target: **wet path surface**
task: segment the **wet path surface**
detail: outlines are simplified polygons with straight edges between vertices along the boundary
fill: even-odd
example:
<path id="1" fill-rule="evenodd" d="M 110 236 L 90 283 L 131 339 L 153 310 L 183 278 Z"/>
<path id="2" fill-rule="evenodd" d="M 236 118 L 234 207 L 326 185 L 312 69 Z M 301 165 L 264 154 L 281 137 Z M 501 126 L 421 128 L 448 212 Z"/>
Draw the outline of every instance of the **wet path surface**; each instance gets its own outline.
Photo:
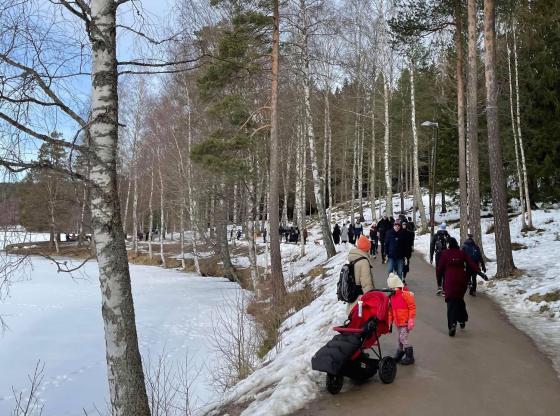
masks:
<path id="1" fill-rule="evenodd" d="M 347 414 L 354 416 L 385 415 L 445 416 L 506 415 L 535 415 L 560 416 L 560 382 L 549 360 L 539 352 L 530 338 L 512 326 L 496 305 L 485 296 L 465 297 L 470 320 L 464 330 L 458 329 L 455 338 L 448 337 L 446 319 L 446 306 L 443 298 L 435 295 L 435 276 L 433 267 L 416 254 L 411 263 L 411 272 L 408 279 L 410 290 L 416 294 L 417 310 L 416 326 L 410 338 L 414 348 L 416 363 L 411 366 L 399 366 L 394 384 L 384 385 L 376 376 L 365 384 L 357 385 L 346 379 L 342 392 L 334 396 L 324 390 L 319 397 L 294 415 L 303 416 L 319 415 L 323 416 Z M 382 339 L 383 355 L 394 355 L 397 335 L 394 331 Z M 378 257 L 375 268 L 376 287 L 384 287 L 386 274 L 385 265 L 381 265 Z"/>

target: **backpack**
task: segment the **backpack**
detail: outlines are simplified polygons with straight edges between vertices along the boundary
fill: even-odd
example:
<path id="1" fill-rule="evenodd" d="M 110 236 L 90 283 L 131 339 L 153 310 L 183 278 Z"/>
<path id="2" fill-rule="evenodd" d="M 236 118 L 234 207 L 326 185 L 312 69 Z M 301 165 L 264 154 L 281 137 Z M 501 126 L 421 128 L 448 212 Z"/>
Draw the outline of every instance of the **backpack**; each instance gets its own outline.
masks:
<path id="1" fill-rule="evenodd" d="M 353 303 L 357 299 L 359 295 L 363 294 L 361 286 L 356 284 L 354 272 L 354 264 L 361 260 L 367 260 L 366 258 L 362 257 L 357 259 L 342 266 L 339 277 L 339 280 L 337 284 L 337 295 L 338 299 L 348 303 Z"/>
<path id="2" fill-rule="evenodd" d="M 482 258 L 481 253 L 479 247 L 475 244 L 464 244 L 464 246 L 463 250 L 474 262 L 478 264 L 481 260 Z"/>
<path id="3" fill-rule="evenodd" d="M 448 248 L 447 245 L 447 237 L 445 234 L 439 233 L 436 236 L 435 247 L 435 251 L 436 253 L 440 253 L 444 250 Z"/>

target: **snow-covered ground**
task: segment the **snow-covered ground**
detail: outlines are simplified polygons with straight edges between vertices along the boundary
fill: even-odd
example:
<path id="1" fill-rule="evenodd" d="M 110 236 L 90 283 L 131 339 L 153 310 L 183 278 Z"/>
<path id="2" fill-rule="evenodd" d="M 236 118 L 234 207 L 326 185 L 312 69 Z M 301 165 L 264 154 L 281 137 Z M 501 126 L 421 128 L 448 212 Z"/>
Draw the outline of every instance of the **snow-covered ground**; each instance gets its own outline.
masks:
<path id="1" fill-rule="evenodd" d="M 333 336 L 332 326 L 343 322 L 346 316 L 345 306 L 336 300 L 336 285 L 340 268 L 346 261 L 346 250 L 339 245 L 341 252 L 324 264 L 325 278 L 311 279 L 311 284 L 318 296 L 308 305 L 288 318 L 281 326 L 281 342 L 264 358 L 262 367 L 237 385 L 226 395 L 225 402 L 249 403 L 242 416 L 286 415 L 302 407 L 307 402 L 313 400 L 323 388 L 324 375 L 311 370 L 311 356 Z M 514 262 L 525 273 L 517 279 L 500 281 L 492 279 L 488 284 L 481 285 L 479 289 L 495 299 L 513 323 L 532 337 L 540 348 L 550 356 L 560 376 L 560 301 L 536 303 L 530 300 L 531 295 L 549 293 L 560 290 L 560 275 L 556 268 L 557 260 L 555 256 L 560 252 L 560 209 L 548 211 L 541 210 L 534 212 L 534 226 L 543 230 L 522 235 L 518 217 L 511 222 L 512 241 L 528 245 L 526 250 L 514 251 Z M 310 228 L 310 241 L 305 258 L 298 258 L 298 248 L 294 245 L 282 244 L 285 277 L 308 273 L 314 267 L 327 261 L 323 246 L 314 244 L 314 240 L 320 240 L 320 232 L 317 226 Z M 459 219 L 458 207 L 448 202 L 448 213 L 439 214 L 441 201 L 439 194 L 436 201 L 436 222 Z M 418 252 L 429 253 L 429 234 L 417 237 L 415 247 Z M 493 235 L 483 234 L 486 255 L 495 259 Z M 350 221 L 348 215 L 340 210 L 332 210 L 333 222 Z M 364 214 L 366 224 L 371 224 L 372 217 L 370 209 L 366 207 Z M 400 211 L 400 200 L 397 196 L 393 201 L 395 213 Z M 482 229 L 484 233 L 490 224 L 492 219 L 482 219 Z M 495 263 L 491 262 L 487 264 L 489 277 L 495 272 Z M 453 236 L 458 236 L 459 230 L 451 226 L 447 228 Z M 409 210 L 412 205 L 411 199 L 406 198 L 405 209 Z M 427 213 L 428 198 L 425 194 L 424 201 Z M 482 208 L 481 213 L 486 214 L 486 210 Z M 380 218 L 377 209 L 375 217 Z"/>
<path id="2" fill-rule="evenodd" d="M 27 374 L 32 373 L 38 360 L 44 363 L 44 380 L 38 395 L 45 406 L 43 415 L 69 416 L 95 413 L 95 407 L 104 411 L 108 397 L 103 326 L 101 314 L 97 264 L 92 261 L 72 277 L 67 274 L 57 273 L 55 267 L 45 259 L 33 258 L 32 269 L 20 270 L 15 283 L 11 285 L 9 296 L 0 302 L 0 314 L 10 327 L 0 337 L 0 415 L 10 415 L 14 405 L 12 385 L 16 392 L 27 392 L 29 385 Z M 183 364 L 187 353 L 191 378 L 201 370 L 196 381 L 192 386 L 195 405 L 201 406 L 217 398 L 217 394 L 210 385 L 212 369 L 206 365 L 219 359 L 211 345 L 212 317 L 218 309 L 233 314 L 233 305 L 223 300 L 234 298 L 240 291 L 239 286 L 224 279 L 198 277 L 194 275 L 155 267 L 130 265 L 140 346 L 145 366 L 150 362 L 153 366 L 163 352 L 169 367 Z"/>

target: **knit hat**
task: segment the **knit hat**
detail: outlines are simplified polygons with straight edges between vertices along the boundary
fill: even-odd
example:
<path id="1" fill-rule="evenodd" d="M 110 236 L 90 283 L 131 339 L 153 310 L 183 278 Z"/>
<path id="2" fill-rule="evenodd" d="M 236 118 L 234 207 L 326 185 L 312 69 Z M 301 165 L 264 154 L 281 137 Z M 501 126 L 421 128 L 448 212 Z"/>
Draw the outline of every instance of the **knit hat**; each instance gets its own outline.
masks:
<path id="1" fill-rule="evenodd" d="M 390 273 L 387 282 L 388 287 L 392 289 L 397 288 L 402 288 L 405 286 L 399 277 L 399 276 L 393 273 Z"/>
<path id="2" fill-rule="evenodd" d="M 369 252 L 371 248 L 371 243 L 369 239 L 365 236 L 361 235 L 358 240 L 356 246 L 358 249 L 364 252 L 369 253 Z"/>
<path id="3" fill-rule="evenodd" d="M 439 230 L 445 231 L 446 229 L 446 223 L 441 223 L 439 226 Z"/>

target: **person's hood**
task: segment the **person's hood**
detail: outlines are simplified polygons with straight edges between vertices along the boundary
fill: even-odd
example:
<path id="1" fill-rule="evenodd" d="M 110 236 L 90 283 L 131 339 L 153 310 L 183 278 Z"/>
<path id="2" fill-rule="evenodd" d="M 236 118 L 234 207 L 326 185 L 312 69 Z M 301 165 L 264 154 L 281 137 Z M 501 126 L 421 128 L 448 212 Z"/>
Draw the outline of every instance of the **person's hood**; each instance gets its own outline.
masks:
<path id="1" fill-rule="evenodd" d="M 369 254 L 362 251 L 355 247 L 352 248 L 351 248 L 348 254 L 348 261 L 354 261 L 360 258 L 365 258 L 369 260 Z"/>
<path id="2" fill-rule="evenodd" d="M 463 244 L 466 245 L 474 245 L 474 240 L 470 238 L 469 238 L 465 240 Z"/>

